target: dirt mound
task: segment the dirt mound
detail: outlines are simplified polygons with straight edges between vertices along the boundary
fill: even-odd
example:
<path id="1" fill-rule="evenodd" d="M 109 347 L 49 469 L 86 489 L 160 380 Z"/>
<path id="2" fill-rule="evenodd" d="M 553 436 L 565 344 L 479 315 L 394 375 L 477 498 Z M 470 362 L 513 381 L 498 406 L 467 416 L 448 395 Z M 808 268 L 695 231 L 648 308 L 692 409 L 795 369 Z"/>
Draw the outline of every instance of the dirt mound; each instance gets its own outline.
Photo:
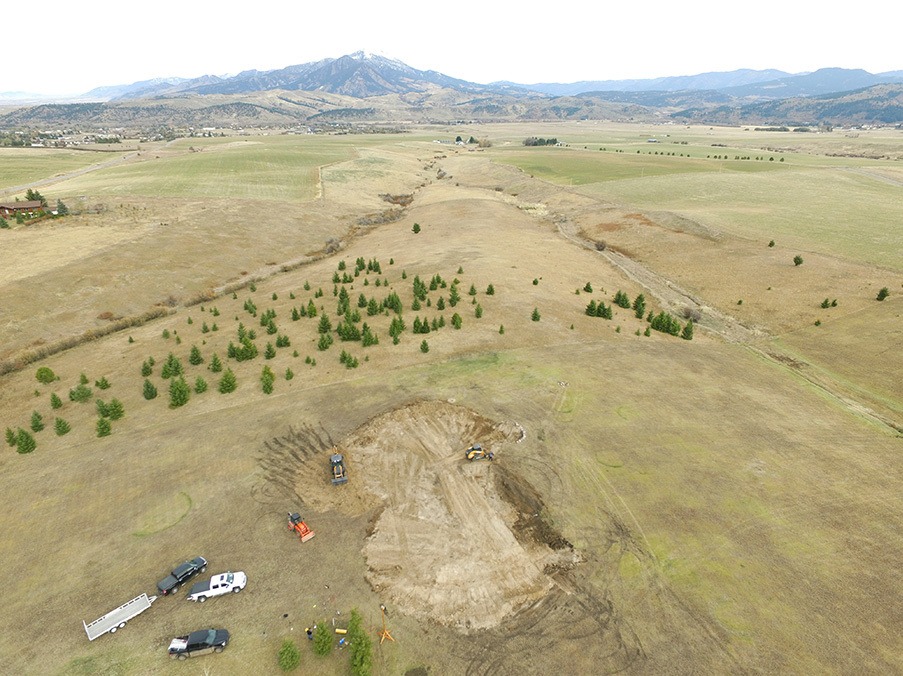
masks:
<path id="1" fill-rule="evenodd" d="M 364 550 L 369 567 L 368 580 L 374 588 L 390 598 L 391 603 L 406 613 L 463 629 L 494 627 L 506 616 L 546 595 L 553 583 L 545 573 L 574 562 L 571 546 L 541 522 L 542 502 L 536 490 L 504 469 L 505 454 L 514 452 L 522 431 L 516 424 L 495 423 L 466 408 L 442 402 L 418 402 L 375 418 L 339 445 L 356 463 L 356 480 L 383 505 Z M 469 462 L 463 457 L 466 447 L 477 442 L 496 453 L 496 460 Z"/>

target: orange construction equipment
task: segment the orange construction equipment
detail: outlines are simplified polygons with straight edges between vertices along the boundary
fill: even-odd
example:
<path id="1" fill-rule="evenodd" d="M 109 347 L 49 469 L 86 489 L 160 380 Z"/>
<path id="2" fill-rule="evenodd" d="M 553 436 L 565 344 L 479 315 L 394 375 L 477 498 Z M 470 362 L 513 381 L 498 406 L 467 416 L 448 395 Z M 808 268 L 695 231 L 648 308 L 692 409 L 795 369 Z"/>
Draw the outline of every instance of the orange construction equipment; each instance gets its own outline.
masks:
<path id="1" fill-rule="evenodd" d="M 301 542 L 305 542 L 313 538 L 315 534 L 302 519 L 299 513 L 288 513 L 288 528 L 299 535 Z"/>

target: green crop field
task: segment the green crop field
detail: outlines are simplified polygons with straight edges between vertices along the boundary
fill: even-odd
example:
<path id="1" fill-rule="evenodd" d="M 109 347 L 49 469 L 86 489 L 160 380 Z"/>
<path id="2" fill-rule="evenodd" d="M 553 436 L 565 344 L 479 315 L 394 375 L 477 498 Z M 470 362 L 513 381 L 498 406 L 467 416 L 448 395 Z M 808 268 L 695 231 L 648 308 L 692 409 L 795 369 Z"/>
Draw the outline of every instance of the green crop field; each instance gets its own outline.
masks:
<path id="1" fill-rule="evenodd" d="M 119 154 L 58 149 L 0 148 L 0 193 L 5 187 L 20 186 L 80 169 L 116 158 Z"/>
<path id="2" fill-rule="evenodd" d="M 681 157 L 680 153 L 689 154 L 689 149 L 671 150 L 676 156 L 664 155 L 664 151 L 650 151 L 646 147 L 639 155 L 634 147 L 629 147 L 623 152 L 604 151 L 595 153 L 556 148 L 540 149 L 508 150 L 497 160 L 512 165 L 536 177 L 564 185 L 581 185 L 635 178 L 642 179 L 649 177 L 722 172 L 727 171 L 745 174 L 763 172 L 783 168 L 772 163 L 747 160 L 727 161 L 706 159 L 697 148 L 691 157 Z"/>
<path id="3" fill-rule="evenodd" d="M 785 171 L 763 172 L 753 174 L 727 171 L 717 173 L 666 175 L 648 179 L 633 178 L 584 187 L 583 190 L 605 199 L 643 209 L 669 210 L 711 228 L 766 243 L 773 238 L 785 245 L 849 258 L 862 262 L 903 270 L 903 223 L 900 219 L 900 187 L 865 173 L 842 168 L 796 170 L 788 166 Z"/>
<path id="4" fill-rule="evenodd" d="M 350 159 L 354 152 L 350 145 L 323 141 L 315 137 L 256 137 L 252 140 L 199 143 L 205 139 L 185 139 L 172 147 L 182 153 L 146 153 L 144 162 L 103 169 L 62 183 L 56 188 L 66 194 L 89 193 L 100 196 L 128 195 L 150 197 L 260 199 L 293 202 L 309 200 L 316 195 L 319 167 L 333 162 Z M 201 150 L 191 152 L 189 146 Z"/>

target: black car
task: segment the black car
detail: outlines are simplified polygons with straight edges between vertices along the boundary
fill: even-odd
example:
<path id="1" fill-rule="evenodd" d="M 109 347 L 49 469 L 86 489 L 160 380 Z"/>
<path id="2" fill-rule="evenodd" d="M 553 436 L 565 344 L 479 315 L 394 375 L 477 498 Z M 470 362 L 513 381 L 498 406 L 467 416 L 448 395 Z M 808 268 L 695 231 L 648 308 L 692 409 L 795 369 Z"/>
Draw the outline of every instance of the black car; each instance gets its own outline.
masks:
<path id="1" fill-rule="evenodd" d="M 226 646 L 230 637 L 229 632 L 224 629 L 205 629 L 192 632 L 186 636 L 177 637 L 172 640 L 168 651 L 171 658 L 181 660 L 212 652 L 221 653 Z"/>
<path id="2" fill-rule="evenodd" d="M 207 561 L 202 557 L 197 557 L 178 566 L 165 578 L 157 584 L 157 590 L 162 595 L 171 595 L 178 591 L 180 585 L 199 573 L 206 571 Z"/>

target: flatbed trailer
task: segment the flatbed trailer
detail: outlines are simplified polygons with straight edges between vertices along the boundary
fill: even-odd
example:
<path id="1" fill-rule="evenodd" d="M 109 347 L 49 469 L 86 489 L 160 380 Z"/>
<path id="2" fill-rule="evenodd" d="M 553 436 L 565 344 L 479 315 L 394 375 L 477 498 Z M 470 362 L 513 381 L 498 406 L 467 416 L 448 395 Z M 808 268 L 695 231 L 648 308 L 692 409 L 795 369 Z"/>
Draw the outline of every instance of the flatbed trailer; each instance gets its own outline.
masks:
<path id="1" fill-rule="evenodd" d="M 114 633 L 126 625 L 127 621 L 148 609 L 155 600 L 156 596 L 148 597 L 147 594 L 142 594 L 90 623 L 83 622 L 88 638 L 92 641 L 104 633 Z"/>

